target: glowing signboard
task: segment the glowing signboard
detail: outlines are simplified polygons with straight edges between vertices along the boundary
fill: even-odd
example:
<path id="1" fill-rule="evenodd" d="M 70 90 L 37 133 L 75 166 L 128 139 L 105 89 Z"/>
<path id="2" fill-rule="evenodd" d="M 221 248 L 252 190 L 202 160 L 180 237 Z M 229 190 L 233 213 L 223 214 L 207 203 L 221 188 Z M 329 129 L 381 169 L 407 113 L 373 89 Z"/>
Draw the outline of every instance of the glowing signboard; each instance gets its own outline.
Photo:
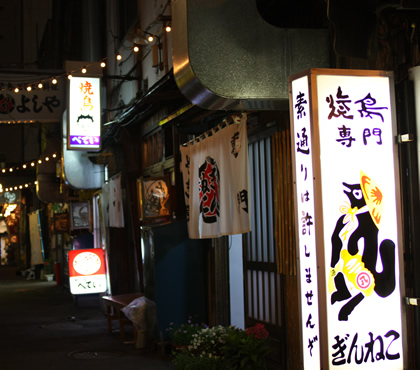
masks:
<path id="1" fill-rule="evenodd" d="M 94 151 L 95 150 L 100 150 L 101 146 L 101 118 L 100 95 L 100 78 L 88 77 L 72 77 L 69 82 L 69 112 L 68 116 L 67 145 L 69 150 L 73 149 Z"/>
<path id="2" fill-rule="evenodd" d="M 308 86 L 308 76 L 292 81 L 292 94 L 294 123 L 293 128 L 293 138 L 295 139 L 294 154 L 296 168 L 295 177 L 295 185 L 297 199 L 296 206 L 296 212 L 298 216 L 298 247 L 300 288 L 299 295 L 301 314 L 301 323 L 303 346 L 303 360 L 305 369 L 320 369 L 320 363 L 318 297 L 316 242 L 316 228 L 312 160 L 312 148 L 309 91 Z"/>
<path id="3" fill-rule="evenodd" d="M 106 281 L 104 255 L 103 250 L 98 248 L 90 249 L 73 250 L 69 251 L 69 270 L 70 290 L 72 294 L 89 294 L 102 292 L 106 291 Z"/>
<path id="4" fill-rule="evenodd" d="M 304 206 L 300 184 L 303 169 L 313 172 L 314 198 L 314 227 L 316 231 L 319 295 L 321 367 L 327 369 L 404 369 L 402 311 L 401 307 L 403 283 L 400 206 L 398 201 L 399 185 L 396 155 L 396 142 L 395 115 L 393 107 L 393 82 L 391 73 L 380 71 L 321 70 L 315 69 L 290 78 L 294 153 L 296 189 L 297 217 L 300 221 L 299 230 L 303 228 L 299 206 Z M 305 271 L 300 270 L 300 285 L 303 293 L 305 288 Z M 310 150 L 307 163 L 302 158 L 304 149 Z M 299 235 L 299 250 L 304 244 L 305 235 Z M 303 124 L 303 117 L 309 117 L 310 124 Z M 303 332 L 303 350 L 308 339 Z M 302 310 L 303 326 L 306 313 Z"/>

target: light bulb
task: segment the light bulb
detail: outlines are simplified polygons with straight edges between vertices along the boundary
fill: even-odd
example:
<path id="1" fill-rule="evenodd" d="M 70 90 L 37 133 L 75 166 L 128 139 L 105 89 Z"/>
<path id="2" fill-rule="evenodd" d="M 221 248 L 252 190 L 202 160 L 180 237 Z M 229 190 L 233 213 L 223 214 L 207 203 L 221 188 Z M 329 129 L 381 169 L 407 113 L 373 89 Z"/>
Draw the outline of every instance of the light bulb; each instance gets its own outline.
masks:
<path id="1" fill-rule="evenodd" d="M 116 56 L 117 61 L 118 60 L 121 60 L 122 58 L 121 54 L 118 53 Z"/>
<path id="2" fill-rule="evenodd" d="M 149 36 L 147 40 L 150 42 L 153 42 L 154 38 L 153 36 Z"/>
<path id="3" fill-rule="evenodd" d="M 57 80 L 55 78 L 52 80 L 52 84 L 57 84 Z"/>
<path id="4" fill-rule="evenodd" d="M 22 189 L 24 187 L 21 185 L 20 184 L 19 189 Z"/>
<path id="5" fill-rule="evenodd" d="M 22 166 L 25 170 L 27 166 L 28 165 L 24 164 Z"/>
<path id="6" fill-rule="evenodd" d="M 35 165 L 34 161 L 33 163 L 32 161 L 31 166 L 34 167 Z"/>
<path id="7" fill-rule="evenodd" d="M 56 158 L 57 155 L 55 153 L 51 156 L 54 158 Z"/>
<path id="8" fill-rule="evenodd" d="M 68 76 L 69 81 L 72 77 L 72 75 L 70 73 Z"/>
<path id="9" fill-rule="evenodd" d="M 25 184 L 25 187 L 28 187 L 28 184 Z"/>
<path id="10" fill-rule="evenodd" d="M 5 173 L 6 171 L 6 169 L 2 169 L 2 172 Z"/>
<path id="11" fill-rule="evenodd" d="M 38 160 L 38 164 L 41 164 L 42 162 L 42 160 Z"/>
<path id="12" fill-rule="evenodd" d="M 39 83 L 38 86 L 39 89 L 42 89 L 43 88 L 43 84 L 41 83 Z"/>
<path id="13" fill-rule="evenodd" d="M 101 68 L 105 68 L 106 64 L 105 62 L 101 62 L 100 64 Z"/>
<path id="14" fill-rule="evenodd" d="M 10 168 L 9 171 L 12 172 L 13 172 L 13 168 Z"/>
<path id="15" fill-rule="evenodd" d="M 19 88 L 17 86 L 14 90 L 15 93 L 18 93 L 19 92 Z"/>
<path id="16" fill-rule="evenodd" d="M 133 51 L 137 53 L 139 50 L 139 48 L 136 44 L 133 49 Z"/>
<path id="17" fill-rule="evenodd" d="M 26 89 L 28 92 L 32 90 L 32 87 L 31 86 L 27 86 Z"/>
<path id="18" fill-rule="evenodd" d="M 49 157 L 47 157 L 46 156 L 45 161 L 49 161 Z"/>
<path id="19" fill-rule="evenodd" d="M 165 32 L 169 32 L 167 33 L 171 32 L 172 28 L 171 30 L 171 26 L 166 26 L 165 30 L 167 31 Z"/>
<path id="20" fill-rule="evenodd" d="M 87 71 L 86 67 L 83 67 L 81 71 L 84 75 Z"/>

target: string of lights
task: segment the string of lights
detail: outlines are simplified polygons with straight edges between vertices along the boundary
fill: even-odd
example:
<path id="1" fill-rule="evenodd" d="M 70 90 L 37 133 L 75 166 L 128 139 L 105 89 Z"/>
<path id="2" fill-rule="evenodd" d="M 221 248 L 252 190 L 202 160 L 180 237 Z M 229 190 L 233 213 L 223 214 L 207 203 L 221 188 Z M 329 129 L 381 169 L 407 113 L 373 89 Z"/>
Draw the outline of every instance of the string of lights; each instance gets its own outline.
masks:
<path id="1" fill-rule="evenodd" d="M 38 160 L 33 160 L 22 164 L 22 165 L 18 166 L 14 166 L 6 168 L 2 168 L 1 170 L 1 174 L 0 175 L 7 174 L 11 174 L 16 172 L 17 171 L 21 170 L 25 170 L 36 167 L 36 164 L 41 165 L 44 163 L 49 162 L 51 158 L 57 158 L 57 153 L 53 153 L 52 155 L 48 155 L 42 158 L 41 156 Z"/>
<path id="2" fill-rule="evenodd" d="M 29 92 L 39 90 L 47 90 L 52 89 L 58 84 L 60 79 L 64 78 L 71 79 L 76 74 L 84 74 L 88 73 L 89 67 L 95 66 L 99 64 L 103 70 L 107 65 L 107 61 L 112 57 L 108 56 L 99 61 L 90 63 L 78 69 L 68 72 L 49 76 L 43 79 L 16 83 L 9 81 L 5 82 L 0 81 L 0 91 L 12 91 L 17 94 L 20 92 L 25 91 Z M 142 31 L 144 38 L 141 40 L 138 38 L 133 41 L 132 50 L 134 53 L 138 53 L 143 45 L 153 44 L 156 41 L 160 42 L 159 36 L 163 32 L 169 33 L 172 30 L 170 25 L 166 25 L 164 28 L 153 34 L 146 31 Z M 115 55 L 115 59 L 118 61 L 122 61 L 122 55 L 118 50 Z"/>
<path id="3" fill-rule="evenodd" d="M 32 187 L 37 185 L 37 181 L 32 182 L 34 183 L 29 182 L 24 184 L 13 186 L 7 188 L 3 188 L 1 184 L 0 185 L 0 193 L 12 191 L 23 190 L 21 189 Z"/>
<path id="4" fill-rule="evenodd" d="M 1 169 L 0 178 L 4 176 L 12 174 L 16 174 L 16 171 L 22 171 L 30 169 L 34 169 L 36 165 L 42 165 L 48 162 L 53 158 L 53 159 L 57 158 L 58 154 L 56 152 L 52 154 L 41 157 L 37 160 L 33 160 L 25 163 L 19 166 L 15 166 Z M 21 189 L 32 187 L 37 185 L 37 180 L 32 182 L 26 182 L 22 184 L 10 186 L 3 189 L 3 186 L 0 182 L 0 193 L 10 191 L 23 190 Z"/>

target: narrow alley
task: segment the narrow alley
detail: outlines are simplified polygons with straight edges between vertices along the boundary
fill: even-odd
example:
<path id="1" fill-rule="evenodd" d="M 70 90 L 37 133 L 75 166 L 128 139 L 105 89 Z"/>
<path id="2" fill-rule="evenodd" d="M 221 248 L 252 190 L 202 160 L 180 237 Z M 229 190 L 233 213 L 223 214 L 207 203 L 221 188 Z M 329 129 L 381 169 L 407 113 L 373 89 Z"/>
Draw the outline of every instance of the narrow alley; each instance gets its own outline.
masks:
<path id="1" fill-rule="evenodd" d="M 105 314 L 98 301 L 98 297 L 83 297 L 76 303 L 72 295 L 53 281 L 35 280 L 28 280 L 22 275 L 16 275 L 16 268 L 1 266 L 0 271 L 0 370 L 30 370 L 103 369 L 173 369 L 169 356 L 161 355 L 155 350 L 137 349 L 132 341 L 132 331 L 127 330 L 126 344 L 121 338 L 116 325 L 113 333 L 109 333 Z"/>

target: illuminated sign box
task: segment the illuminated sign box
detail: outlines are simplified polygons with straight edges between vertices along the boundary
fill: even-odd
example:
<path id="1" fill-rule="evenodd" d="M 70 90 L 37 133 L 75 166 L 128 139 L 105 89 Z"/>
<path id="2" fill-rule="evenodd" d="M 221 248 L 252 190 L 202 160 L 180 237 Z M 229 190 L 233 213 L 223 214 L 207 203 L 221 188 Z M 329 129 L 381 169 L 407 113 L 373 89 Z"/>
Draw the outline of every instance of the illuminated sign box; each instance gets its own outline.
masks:
<path id="1" fill-rule="evenodd" d="M 101 128 L 100 85 L 100 78 L 92 77 L 72 77 L 69 81 L 69 110 L 68 119 L 67 142 L 67 150 L 73 150 L 99 151 L 101 147 Z"/>
<path id="2" fill-rule="evenodd" d="M 399 200 L 399 183 L 396 140 L 396 125 L 392 73 L 380 71 L 312 69 L 289 77 L 295 192 L 295 197 L 299 263 L 299 291 L 303 361 L 305 369 L 400 369 L 404 369 L 402 310 L 403 283 L 401 231 L 401 214 Z"/>
<path id="3" fill-rule="evenodd" d="M 106 280 L 104 255 L 103 250 L 98 248 L 88 249 L 73 250 L 69 251 L 69 272 L 70 290 L 72 294 L 88 294 L 104 292 L 106 291 Z"/>

